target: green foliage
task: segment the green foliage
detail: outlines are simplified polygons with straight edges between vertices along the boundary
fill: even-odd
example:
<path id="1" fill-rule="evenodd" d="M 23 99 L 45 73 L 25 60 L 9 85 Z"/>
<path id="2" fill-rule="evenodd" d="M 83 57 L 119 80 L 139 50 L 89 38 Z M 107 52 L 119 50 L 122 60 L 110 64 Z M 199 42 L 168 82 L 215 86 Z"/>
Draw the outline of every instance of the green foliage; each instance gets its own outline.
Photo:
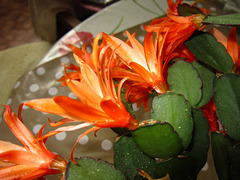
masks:
<path id="1" fill-rule="evenodd" d="M 240 174 L 240 170 L 239 172 L 240 166 L 240 144 L 236 144 L 238 145 L 234 146 L 230 154 L 230 165 L 229 163 L 230 170 L 230 174 L 231 180 L 239 180 Z"/>
<path id="2" fill-rule="evenodd" d="M 141 169 L 148 173 L 148 174 L 153 175 L 155 168 L 156 163 L 155 159 L 148 156 L 139 149 L 137 145 L 134 141 L 131 135 L 126 135 L 122 136 L 115 142 L 114 147 L 114 163 L 115 167 L 121 171 L 126 177 L 128 179 L 133 179 L 137 176 L 139 176 L 137 170 L 135 169 Z"/>
<path id="3" fill-rule="evenodd" d="M 240 141 L 240 92 L 240 76 L 239 76 L 235 74 L 226 74 L 221 76 L 215 80 L 215 90 L 214 99 L 216 104 L 217 110 L 217 114 L 220 120 L 225 127 L 227 132 L 229 136 L 238 141 Z"/>
<path id="4" fill-rule="evenodd" d="M 193 66 L 197 71 L 199 75 L 202 82 L 202 88 L 201 86 L 202 96 L 200 102 L 195 106 L 198 108 L 199 108 L 207 104 L 212 96 L 213 96 L 213 82 L 215 77 L 215 73 L 210 67 L 203 63 L 199 61 L 194 61 L 192 64 Z"/>
<path id="5" fill-rule="evenodd" d="M 196 69 L 194 68 L 193 68 L 192 64 L 184 61 L 178 61 L 168 69 L 168 82 L 170 86 L 170 90 L 181 94 L 188 100 L 191 106 L 195 106 L 196 105 L 200 102 L 202 95 L 201 86 L 202 88 L 202 82 Z"/>
<path id="6" fill-rule="evenodd" d="M 194 54 L 197 59 L 207 64 L 208 64 L 217 70 L 223 73 L 227 73 L 231 71 L 233 66 L 233 62 L 231 57 L 227 52 L 225 47 L 220 43 L 217 40 L 212 34 L 203 32 L 195 32 L 185 43 L 190 51 Z"/>
<path id="7" fill-rule="evenodd" d="M 76 180 L 80 179 L 89 180 L 114 180 L 126 180 L 126 179 L 122 173 L 114 168 L 112 165 L 106 162 L 98 160 L 98 161 L 94 159 L 85 157 L 77 159 L 74 160 L 76 160 L 78 164 L 76 164 L 71 161 L 68 163 L 66 171 L 65 179 L 68 180 Z"/>
<path id="8" fill-rule="evenodd" d="M 187 180 L 196 179 L 197 174 L 195 160 L 190 156 L 186 153 L 184 154 L 183 154 L 179 157 L 178 157 L 168 160 L 160 162 L 157 164 L 156 169 L 155 176 L 159 178 L 162 177 L 166 176 L 167 172 L 170 176 L 170 179 L 173 180 Z"/>
<path id="9" fill-rule="evenodd" d="M 190 145 L 187 150 L 188 150 L 191 156 L 196 160 L 196 165 L 198 173 L 201 169 L 202 169 L 205 164 L 207 160 L 207 155 L 209 148 L 210 141 L 209 138 L 209 125 L 207 120 L 203 115 L 202 111 L 198 109 L 193 109 L 192 112 L 192 114 L 194 122 L 194 128 L 192 141 Z"/>
<path id="10" fill-rule="evenodd" d="M 135 136 L 133 136 L 133 139 L 142 151 L 148 155 L 148 156 L 156 158 L 167 159 L 174 157 L 175 157 L 179 154 L 182 149 L 182 145 L 178 135 L 170 124 L 165 122 L 166 123 L 164 123 L 159 122 L 152 125 L 145 125 L 136 130 L 131 133 Z"/>
<path id="11" fill-rule="evenodd" d="M 193 125 L 193 120 L 191 116 L 191 107 L 190 105 L 185 99 L 182 95 L 171 92 L 170 92 L 154 98 L 153 100 L 152 107 L 153 105 L 152 119 L 158 120 L 163 122 L 167 122 L 172 125 L 174 129 L 178 134 L 182 142 L 184 148 L 187 148 L 191 142 L 192 137 Z"/>
<path id="12" fill-rule="evenodd" d="M 240 14 L 228 14 L 226 15 L 210 15 L 206 16 L 204 20 L 203 19 L 203 23 L 209 24 L 208 23 L 212 24 L 229 25 L 240 25 Z"/>
<path id="13" fill-rule="evenodd" d="M 219 180 L 226 180 L 230 179 L 229 174 L 229 160 L 228 155 L 227 144 L 225 143 L 224 136 L 220 133 L 216 132 L 212 132 L 211 135 L 212 154 L 213 155 L 214 163 L 216 169 L 217 175 L 218 173 Z"/>

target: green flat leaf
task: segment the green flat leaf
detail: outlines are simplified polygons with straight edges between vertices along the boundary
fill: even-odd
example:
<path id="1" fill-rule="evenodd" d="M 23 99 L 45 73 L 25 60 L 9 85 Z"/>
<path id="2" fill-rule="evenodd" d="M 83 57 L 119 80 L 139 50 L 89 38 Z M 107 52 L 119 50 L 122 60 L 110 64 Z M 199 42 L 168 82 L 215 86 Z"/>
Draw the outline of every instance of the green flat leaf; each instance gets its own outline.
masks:
<path id="1" fill-rule="evenodd" d="M 232 138 L 238 141 L 240 141 L 240 92 L 240 76 L 239 76 L 235 74 L 226 74 L 221 76 L 215 80 L 215 90 L 214 99 L 215 101 L 217 114 L 220 120 L 225 127 L 227 134 Z"/>
<path id="2" fill-rule="evenodd" d="M 187 180 L 196 179 L 197 174 L 195 161 L 191 156 L 187 155 L 183 155 L 180 157 L 175 158 L 165 161 L 163 161 L 157 164 L 156 169 L 155 176 L 156 178 L 160 178 L 165 176 L 168 174 L 170 175 L 170 179 L 173 180 Z"/>
<path id="3" fill-rule="evenodd" d="M 68 163 L 65 178 L 67 180 L 76 180 L 80 179 L 89 180 L 114 180 L 126 180 L 125 176 L 119 171 L 115 169 L 112 165 L 106 162 L 98 160 L 98 161 L 94 159 L 85 157 L 82 158 L 76 159 L 74 160 L 76 160 L 78 164 L 76 164 L 71 161 Z"/>
<path id="4" fill-rule="evenodd" d="M 240 25 L 240 14 L 229 14 L 225 15 L 212 15 L 206 16 L 204 20 L 203 19 L 203 23 L 217 24 L 222 25 Z"/>
<path id="5" fill-rule="evenodd" d="M 218 175 L 219 180 L 226 180 L 230 179 L 229 174 L 229 162 L 228 153 L 225 141 L 224 140 L 224 136 L 220 133 L 216 132 L 213 132 L 212 131 L 211 136 L 212 154 L 214 162 L 214 164 L 216 171 Z"/>
<path id="6" fill-rule="evenodd" d="M 171 92 L 155 97 L 153 100 L 152 107 L 153 105 L 152 119 L 161 121 L 166 122 L 167 122 L 173 126 L 175 131 L 177 132 L 182 142 L 184 148 L 188 147 L 191 141 L 193 128 L 193 120 L 191 116 L 191 107 L 190 105 L 185 99 L 182 95 Z"/>
<path id="7" fill-rule="evenodd" d="M 240 170 L 239 172 L 240 168 L 240 144 L 237 144 L 232 150 L 231 154 L 230 155 L 230 172 L 231 180 L 239 180 L 240 174 Z"/>
<path id="8" fill-rule="evenodd" d="M 215 74 L 210 67 L 206 66 L 206 65 L 199 61 L 194 61 L 192 64 L 195 69 L 196 67 L 196 71 L 197 70 L 200 77 L 202 81 L 202 96 L 201 101 L 195 106 L 198 108 L 202 107 L 203 106 L 208 103 L 211 98 L 213 95 L 213 83 L 215 76 Z"/>
<path id="9" fill-rule="evenodd" d="M 170 86 L 170 90 L 181 94 L 188 100 L 191 105 L 192 106 L 193 106 L 197 105 L 200 101 L 202 97 L 202 93 L 201 89 L 202 85 L 202 82 L 196 69 L 194 68 L 193 68 L 192 64 L 184 61 L 178 61 L 168 69 L 168 77 L 167 79 Z"/>
<path id="10" fill-rule="evenodd" d="M 127 135 L 124 135 L 119 138 L 114 145 L 114 163 L 115 167 L 121 171 L 127 178 L 127 179 L 131 180 L 135 177 L 139 175 L 136 169 L 141 169 L 143 170 L 152 176 L 154 173 L 156 163 L 155 159 L 148 156 L 139 149 L 135 142 L 134 142 L 132 137 Z"/>
<path id="11" fill-rule="evenodd" d="M 197 59 L 207 64 L 208 64 L 219 71 L 223 73 L 227 73 L 231 71 L 233 66 L 233 62 L 231 57 L 227 52 L 225 47 L 220 43 L 219 43 L 213 35 L 209 33 L 199 32 L 195 32 L 185 43 L 190 51 L 194 54 Z"/>
<path id="12" fill-rule="evenodd" d="M 145 125 L 132 132 L 133 136 L 133 139 L 142 151 L 148 155 L 148 156 L 156 158 L 167 159 L 174 157 L 175 157 L 179 154 L 182 149 L 181 139 L 180 141 L 179 136 L 176 132 L 175 132 L 172 126 L 168 123 L 163 123 L 157 122 L 157 123 L 150 125 Z"/>
<path id="13" fill-rule="evenodd" d="M 198 173 L 201 169 L 202 169 L 205 164 L 207 160 L 207 152 L 208 154 L 210 140 L 209 139 L 209 126 L 208 121 L 203 114 L 201 110 L 197 109 L 193 109 L 192 112 L 194 123 L 194 128 L 192 141 L 189 147 L 188 146 L 188 150 L 192 157 L 196 160 L 196 165 Z"/>

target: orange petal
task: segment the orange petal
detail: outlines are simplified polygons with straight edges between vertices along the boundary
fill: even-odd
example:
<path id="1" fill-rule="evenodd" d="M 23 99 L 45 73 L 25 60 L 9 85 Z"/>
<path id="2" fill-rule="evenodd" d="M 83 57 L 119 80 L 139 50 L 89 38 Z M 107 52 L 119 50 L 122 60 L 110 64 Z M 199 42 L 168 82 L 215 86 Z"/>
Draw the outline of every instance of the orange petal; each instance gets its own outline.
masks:
<path id="1" fill-rule="evenodd" d="M 59 120 L 61 121 L 56 122 L 52 122 L 49 117 L 48 120 L 51 127 L 57 127 L 68 123 L 75 122 L 75 120 L 70 119 L 66 118 Z"/>
<path id="2" fill-rule="evenodd" d="M 236 37 L 236 27 L 232 27 L 229 33 L 227 44 L 227 51 L 230 55 L 232 58 L 234 63 L 236 63 L 238 60 L 238 45 Z"/>
<path id="3" fill-rule="evenodd" d="M 109 44 L 112 50 L 116 52 L 116 54 L 118 54 L 124 62 L 124 63 L 128 65 L 132 62 L 139 64 L 146 69 L 148 69 L 145 59 L 144 54 L 140 51 L 136 51 L 131 47 L 127 44 L 121 40 L 115 37 L 107 35 L 108 34 L 103 33 L 103 37 L 105 41 Z"/>
<path id="4" fill-rule="evenodd" d="M 145 68 L 138 64 L 134 62 L 131 62 L 130 66 L 132 67 L 133 71 L 140 75 L 147 83 L 148 81 L 148 83 L 153 81 L 151 76 L 150 72 L 145 69 Z"/>
<path id="5" fill-rule="evenodd" d="M 129 80 L 139 82 L 145 82 L 138 74 L 128 70 L 121 68 L 117 67 L 113 67 L 115 68 L 112 68 L 112 74 L 113 78 L 122 78 L 120 79 L 127 77 L 128 77 Z"/>
<path id="6" fill-rule="evenodd" d="M 218 42 L 222 43 L 225 47 L 227 50 L 227 38 L 222 32 L 215 28 L 213 28 L 213 34 L 216 38 Z"/>
<path id="7" fill-rule="evenodd" d="M 27 150 L 23 147 L 18 145 L 16 145 L 12 143 L 0 140 L 0 153 L 11 150 L 18 150 L 25 151 Z"/>
<path id="8" fill-rule="evenodd" d="M 106 114 L 86 104 L 80 102 L 80 101 L 64 96 L 57 96 L 53 98 L 56 103 L 70 115 L 74 119 L 81 121 L 89 122 L 93 123 L 97 121 L 105 120 L 106 118 Z"/>
<path id="9" fill-rule="evenodd" d="M 84 81 L 87 85 L 90 90 L 91 88 L 91 91 L 95 92 L 98 96 L 102 96 L 102 92 L 101 87 L 99 83 L 98 77 L 94 71 L 86 64 L 82 64 L 81 67 L 81 72 L 82 72 L 81 74 Z"/>
<path id="10" fill-rule="evenodd" d="M 34 170 L 32 171 L 28 174 L 21 178 L 21 180 L 23 180 L 36 179 L 44 176 L 50 174 L 55 174 L 51 172 L 53 171 L 54 173 L 54 170 L 48 169 L 36 169 L 38 170 Z"/>
<path id="11" fill-rule="evenodd" d="M 18 139 L 23 145 L 29 147 L 30 149 L 34 149 L 34 145 L 33 147 L 32 143 L 34 140 L 34 136 L 32 134 L 24 125 L 17 117 L 12 111 L 13 110 L 9 107 L 11 106 L 6 106 L 6 108 L 4 114 L 4 118 L 6 123 L 12 132 Z"/>
<path id="12" fill-rule="evenodd" d="M 40 158 L 39 157 L 39 156 L 29 152 L 25 151 L 15 150 L 10 150 L 12 151 L 8 151 L 1 153 L 0 154 L 0 159 L 4 159 L 4 160 L 18 164 L 26 165 L 34 167 L 38 167 L 40 164 L 44 162 L 44 160 Z"/>
<path id="13" fill-rule="evenodd" d="M 67 126 L 58 128 L 52 131 L 51 131 L 45 135 L 36 139 L 35 142 L 37 142 L 41 140 L 45 139 L 51 136 L 55 135 L 59 133 L 68 131 L 72 131 L 83 128 L 93 125 L 90 123 L 80 123 L 82 124 Z"/>
<path id="14" fill-rule="evenodd" d="M 139 53 L 144 54 L 144 49 L 142 45 L 140 44 L 142 43 L 140 43 L 135 39 L 136 38 L 131 35 L 130 34 L 128 31 L 125 31 L 126 35 L 127 33 L 128 39 L 129 39 L 131 44 L 133 48 L 136 52 L 141 52 Z"/>
<path id="15" fill-rule="evenodd" d="M 25 165 L 12 165 L 14 166 L 4 167 L 0 168 L 0 179 L 2 180 L 19 179 L 24 176 L 31 172 L 32 171 L 36 170 L 36 168 L 34 167 L 29 166 Z"/>
<path id="16" fill-rule="evenodd" d="M 48 113 L 52 114 L 56 114 L 60 116 L 62 116 L 66 115 L 66 111 L 63 110 L 60 106 L 56 104 L 54 100 L 50 98 L 44 98 L 40 99 L 35 99 L 25 102 L 24 101 L 24 105 L 28 106 L 34 109 L 39 111 Z"/>
<path id="17" fill-rule="evenodd" d="M 112 127 L 126 127 L 128 123 L 128 121 L 130 117 L 130 115 L 125 108 L 123 109 L 121 108 L 117 105 L 110 99 L 108 100 L 104 100 L 101 102 L 101 106 L 105 113 L 109 115 L 112 118 L 109 120 L 105 119 L 107 120 L 104 122 L 99 122 L 95 123 L 95 125 L 107 128 Z"/>
<path id="18" fill-rule="evenodd" d="M 157 59 L 155 50 L 153 42 L 153 32 L 151 33 L 147 33 L 144 40 L 144 48 L 145 56 L 150 72 L 155 72 L 156 74 L 158 70 L 156 70 L 157 66 Z"/>
<path id="19" fill-rule="evenodd" d="M 102 93 L 100 93 L 96 92 L 96 88 L 94 91 L 93 87 L 88 87 L 90 86 L 86 84 L 78 81 L 73 80 L 69 81 L 67 85 L 76 96 L 83 102 L 92 106 L 96 107 L 98 109 L 97 105 L 98 107 L 99 103 L 100 105 L 101 97 L 98 95 Z"/>

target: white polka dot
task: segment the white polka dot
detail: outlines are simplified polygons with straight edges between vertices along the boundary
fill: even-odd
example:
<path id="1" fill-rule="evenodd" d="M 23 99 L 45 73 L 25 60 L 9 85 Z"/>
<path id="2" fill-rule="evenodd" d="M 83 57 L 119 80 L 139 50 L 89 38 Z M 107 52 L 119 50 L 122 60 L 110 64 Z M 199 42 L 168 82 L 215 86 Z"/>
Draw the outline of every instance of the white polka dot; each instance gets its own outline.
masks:
<path id="1" fill-rule="evenodd" d="M 19 81 L 17 81 L 14 86 L 14 89 L 18 88 L 20 86 L 21 82 Z"/>
<path id="2" fill-rule="evenodd" d="M 101 144 L 102 149 L 106 151 L 107 151 L 111 150 L 113 145 L 111 141 L 106 139 L 107 140 L 103 140 Z"/>
<path id="3" fill-rule="evenodd" d="M 33 133 L 36 134 L 37 134 L 42 126 L 42 124 L 37 124 L 33 126 Z"/>
<path id="4" fill-rule="evenodd" d="M 202 169 L 202 171 L 207 171 L 209 167 L 209 166 L 207 162 L 206 163 Z"/>
<path id="5" fill-rule="evenodd" d="M 10 97 L 7 102 L 7 105 L 10 105 L 12 101 L 12 99 Z"/>
<path id="6" fill-rule="evenodd" d="M 61 141 L 65 139 L 67 135 L 66 132 L 63 132 L 56 134 L 55 137 L 57 140 Z"/>
<path id="7" fill-rule="evenodd" d="M 214 24 L 214 27 L 220 27 L 222 26 L 218 24 Z"/>
<path id="8" fill-rule="evenodd" d="M 78 143 L 82 145 L 84 145 L 88 143 L 89 139 L 90 138 L 86 135 L 82 137 Z M 81 135 L 78 137 L 79 138 Z"/>
<path id="9" fill-rule="evenodd" d="M 42 114 L 47 115 L 50 113 L 42 112 L 41 111 Z"/>
<path id="10" fill-rule="evenodd" d="M 56 95 L 58 93 L 58 89 L 56 87 L 52 87 L 48 90 L 48 94 L 54 96 L 52 95 Z"/>
<path id="11" fill-rule="evenodd" d="M 212 6 L 211 8 L 210 6 L 210 11 L 216 11 L 218 9 L 216 7 Z"/>
<path id="12" fill-rule="evenodd" d="M 30 108 L 31 107 L 25 105 L 21 108 L 25 110 Z"/>
<path id="13" fill-rule="evenodd" d="M 135 104 L 132 104 L 133 111 L 135 111 L 135 112 L 139 110 L 138 106 L 137 108 L 137 103 L 133 103 Z"/>
<path id="14" fill-rule="evenodd" d="M 44 67 L 40 67 L 36 69 L 36 73 L 39 75 L 44 75 L 46 73 L 46 69 Z"/>
<path id="15" fill-rule="evenodd" d="M 39 85 L 37 84 L 34 84 L 30 85 L 29 89 L 31 92 L 35 92 L 39 90 Z"/>
<path id="16" fill-rule="evenodd" d="M 64 74 L 62 71 L 58 71 L 55 75 L 56 80 L 57 79 L 60 79 Z"/>
<path id="17" fill-rule="evenodd" d="M 63 57 L 60 59 L 61 63 L 65 63 L 65 64 L 69 63 L 69 58 L 67 57 Z"/>
<path id="18" fill-rule="evenodd" d="M 71 91 L 68 95 L 68 97 L 75 99 L 78 97 L 72 92 Z"/>
<path id="19" fill-rule="evenodd" d="M 139 36 L 138 39 L 141 43 L 142 42 L 144 41 L 144 36 Z"/>
<path id="20" fill-rule="evenodd" d="M 144 31 L 145 31 L 143 24 L 141 24 L 140 27 L 141 30 Z"/>
<path id="21" fill-rule="evenodd" d="M 23 105 L 22 109 L 26 109 L 25 110 L 31 107 L 24 105 Z M 29 100 L 25 100 L 23 101 L 21 102 L 23 103 L 28 101 Z"/>
<path id="22" fill-rule="evenodd" d="M 87 52 L 91 53 L 92 52 L 92 48 L 88 46 L 87 47 Z"/>
<path id="23" fill-rule="evenodd" d="M 128 38 L 127 33 L 123 33 L 123 36 L 127 38 L 127 36 Z"/>
<path id="24" fill-rule="evenodd" d="M 198 8 L 203 8 L 203 5 L 199 3 L 197 5 Z"/>

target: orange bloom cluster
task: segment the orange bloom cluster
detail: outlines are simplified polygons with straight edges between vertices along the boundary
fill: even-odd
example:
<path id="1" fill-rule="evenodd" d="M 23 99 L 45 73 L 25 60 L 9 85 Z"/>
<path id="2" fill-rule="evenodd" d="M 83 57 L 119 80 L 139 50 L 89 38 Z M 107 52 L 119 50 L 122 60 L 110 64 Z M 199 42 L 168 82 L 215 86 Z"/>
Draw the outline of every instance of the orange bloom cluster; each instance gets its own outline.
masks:
<path id="1" fill-rule="evenodd" d="M 11 110 L 10 106 L 6 106 L 4 114 L 4 118 L 8 126 L 12 132 L 24 146 L 16 145 L 12 143 L 0 140 L 0 180 L 22 179 L 20 180 L 34 179 L 50 174 L 55 174 L 64 173 L 67 162 L 64 158 L 49 151 L 45 146 L 44 141 L 38 141 L 34 143 L 35 139 L 31 132 L 26 128 L 20 119 L 18 119 L 16 115 Z M 39 138 L 41 138 L 44 125 L 40 130 L 37 136 Z"/>
<path id="2" fill-rule="evenodd" d="M 120 81 L 117 92 L 111 74 L 110 64 L 113 63 L 114 59 L 113 55 L 108 53 L 110 49 L 107 45 L 99 45 L 99 39 L 101 35 L 100 33 L 94 40 L 92 53 L 90 55 L 85 51 L 73 46 L 72 47 L 76 61 L 80 65 L 77 67 L 72 65 L 72 66 L 68 68 L 75 71 L 68 73 L 66 67 L 64 77 L 60 79 L 63 83 L 63 85 L 67 85 L 72 92 L 80 99 L 78 100 L 63 96 L 57 96 L 52 99 L 37 99 L 26 102 L 24 104 L 37 110 L 58 115 L 65 118 L 57 123 L 49 123 L 53 126 L 57 126 L 69 123 L 70 122 L 78 122 L 81 124 L 62 127 L 46 134 L 42 139 L 64 131 L 71 131 L 92 125 L 95 125 L 80 136 L 73 149 L 71 155 L 73 162 L 73 151 L 79 140 L 87 134 L 93 131 L 97 131 L 102 128 L 111 128 L 115 127 L 126 128 L 133 130 L 138 127 L 138 122 L 126 109 L 121 99 L 121 87 L 125 80 Z"/>
<path id="3" fill-rule="evenodd" d="M 24 148 L 6 143 L 2 143 L 5 147 L 10 146 L 4 151 L 0 151 L 0 159 L 15 163 L 13 167 L 20 165 L 20 172 L 14 171 L 18 178 L 23 176 L 21 169 L 27 168 L 23 171 L 27 177 L 39 177 L 46 174 L 62 172 L 66 164 L 65 160 L 58 156 L 51 153 L 45 148 L 43 140 L 51 136 L 64 131 L 73 131 L 84 127 L 93 126 L 81 135 L 73 147 L 71 154 L 72 161 L 76 162 L 73 157 L 73 151 L 80 139 L 87 134 L 91 132 L 100 130 L 102 128 L 113 128 L 118 127 L 133 130 L 138 128 L 139 123 L 127 110 L 121 99 L 121 90 L 123 86 L 126 91 L 125 97 L 129 101 L 138 105 L 143 104 L 146 110 L 148 102 L 149 94 L 153 91 L 159 94 L 164 94 L 170 89 L 166 80 L 167 76 L 168 63 L 175 58 L 183 57 L 191 59 L 193 55 L 189 52 L 183 42 L 191 36 L 194 31 L 203 29 L 202 21 L 208 11 L 204 9 L 190 15 L 182 15 L 178 10 L 178 6 L 186 6 L 182 0 L 177 0 L 175 4 L 173 0 L 167 0 L 169 7 L 167 16 L 153 21 L 144 29 L 148 32 L 145 37 L 143 45 L 136 40 L 135 36 L 126 31 L 128 40 L 125 42 L 113 36 L 102 33 L 98 34 L 93 41 L 92 46 L 92 53 L 88 52 L 85 45 L 80 49 L 70 44 L 77 65 L 65 66 L 65 74 L 60 80 L 63 86 L 68 86 L 71 91 L 77 96 L 78 100 L 63 96 L 56 96 L 52 98 L 35 99 L 24 103 L 23 104 L 39 111 L 58 115 L 64 118 L 54 123 L 49 120 L 50 125 L 58 128 L 42 136 L 42 128 L 39 133 L 37 139 L 34 139 L 30 133 L 16 116 L 10 112 L 10 108 L 7 107 L 5 113 L 5 120 L 11 124 L 17 123 L 18 128 L 9 126 L 24 145 Z M 0 177 L 4 175 L 9 176 L 8 171 L 14 172 L 10 169 L 0 169 Z M 58 127 L 72 122 L 78 122 L 78 124 Z M 19 157 L 14 151 L 21 152 L 23 156 Z M 34 157 L 30 161 L 20 158 Z M 22 161 L 28 163 L 22 165 Z M 103 41 L 100 43 L 101 36 Z"/>
<path id="4" fill-rule="evenodd" d="M 138 122 L 126 109 L 121 99 L 121 89 L 123 86 L 126 90 L 125 98 L 132 103 L 136 102 L 138 106 L 143 103 L 146 110 L 148 102 L 149 94 L 153 91 L 159 94 L 167 93 L 169 89 L 166 79 L 168 64 L 172 59 L 177 58 L 186 53 L 179 53 L 179 49 L 184 52 L 183 43 L 195 30 L 203 28 L 201 21 L 203 20 L 205 11 L 199 10 L 200 14 L 195 14 L 188 16 L 181 16 L 178 12 L 177 7 L 182 5 L 183 0 L 177 0 L 175 4 L 172 0 L 168 0 L 169 9 L 168 10 L 168 17 L 162 18 L 152 21 L 149 26 L 144 26 L 148 32 L 145 37 L 143 45 L 136 40 L 135 36 L 126 31 L 128 40 L 125 42 L 113 36 L 102 33 L 98 34 L 95 38 L 92 45 L 92 53 L 88 52 L 85 45 L 80 49 L 72 45 L 70 45 L 74 54 L 74 57 L 78 65 L 71 65 L 65 68 L 65 74 L 60 80 L 63 86 L 68 86 L 71 91 L 78 97 L 78 100 L 63 96 L 58 96 L 51 98 L 31 100 L 23 104 L 40 111 L 58 115 L 65 118 L 53 124 L 50 120 L 50 125 L 54 127 L 67 124 L 71 122 L 78 122 L 81 124 L 68 126 L 60 127 L 50 132 L 41 138 L 42 139 L 64 131 L 71 131 L 92 125 L 94 126 L 88 130 L 79 137 L 72 150 L 71 157 L 74 162 L 73 151 L 78 142 L 84 135 L 102 128 L 115 128 L 113 127 L 127 128 L 131 130 L 138 128 Z M 102 43 L 99 42 L 102 35 Z M 118 84 L 114 84 L 113 78 Z"/>
<path id="5" fill-rule="evenodd" d="M 144 27 L 147 32 L 156 32 L 157 36 L 164 36 L 164 34 L 168 34 L 166 38 L 166 43 L 164 51 L 165 51 L 165 55 L 167 56 L 174 52 L 174 50 L 186 40 L 197 30 L 202 30 L 206 27 L 202 24 L 202 22 L 205 16 L 209 11 L 210 10 L 204 9 L 200 9 L 193 7 L 193 5 L 189 6 L 189 5 L 183 3 L 183 0 L 176 0 L 175 4 L 173 0 L 167 0 L 169 8 L 168 7 L 167 13 L 167 17 L 165 17 L 157 19 L 153 19 L 151 23 L 148 25 Z M 192 9 L 196 10 L 190 13 L 184 12 L 180 10 L 182 6 L 185 6 L 190 11 Z"/>

